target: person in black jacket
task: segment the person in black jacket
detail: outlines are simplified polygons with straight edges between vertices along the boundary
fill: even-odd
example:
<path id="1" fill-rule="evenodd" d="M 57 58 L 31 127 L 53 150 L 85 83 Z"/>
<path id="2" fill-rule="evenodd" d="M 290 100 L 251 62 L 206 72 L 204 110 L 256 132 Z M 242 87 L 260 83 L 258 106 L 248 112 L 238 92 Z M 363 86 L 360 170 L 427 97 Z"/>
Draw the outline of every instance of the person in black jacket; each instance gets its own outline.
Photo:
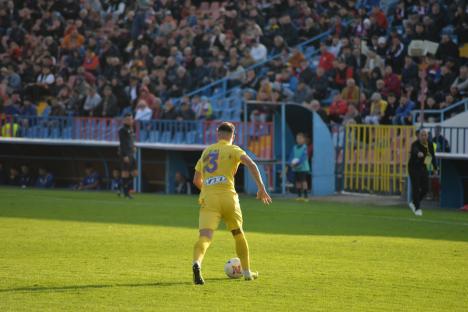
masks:
<path id="1" fill-rule="evenodd" d="M 422 216 L 422 211 L 420 207 L 420 201 L 424 198 L 428 191 L 429 179 L 429 169 L 432 165 L 432 171 L 437 171 L 437 165 L 433 145 L 428 138 L 428 132 L 423 129 L 417 133 L 418 139 L 411 145 L 410 160 L 409 158 L 408 168 L 412 189 L 412 200 L 409 204 L 410 209 L 414 212 L 416 216 Z"/>
<path id="2" fill-rule="evenodd" d="M 119 153 L 121 166 L 122 188 L 124 198 L 132 199 L 129 193 L 130 186 L 131 182 L 131 175 L 135 177 L 138 174 L 136 161 L 134 156 L 135 150 L 135 137 L 133 129 L 133 117 L 131 113 L 127 113 L 124 117 L 123 122 L 123 127 L 119 131 L 119 142 L 120 140 Z"/>

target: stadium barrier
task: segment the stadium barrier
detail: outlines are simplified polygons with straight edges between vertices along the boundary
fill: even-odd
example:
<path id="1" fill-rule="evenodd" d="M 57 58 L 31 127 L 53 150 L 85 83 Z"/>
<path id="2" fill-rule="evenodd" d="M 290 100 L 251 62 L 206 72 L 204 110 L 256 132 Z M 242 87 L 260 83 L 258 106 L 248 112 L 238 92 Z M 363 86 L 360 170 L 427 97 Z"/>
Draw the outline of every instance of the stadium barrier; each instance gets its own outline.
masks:
<path id="1" fill-rule="evenodd" d="M 65 117 L 57 117 L 3 116 L 0 120 L 1 137 L 19 137 L 28 139 L 69 140 L 108 142 L 118 142 L 118 131 L 122 125 L 122 120 L 115 118 Z M 193 121 L 171 120 L 153 120 L 149 121 L 136 121 L 135 130 L 136 141 L 148 145 L 160 143 L 182 145 L 208 145 L 216 142 L 216 131 L 219 121 Z M 273 140 L 274 126 L 272 122 L 233 122 L 236 126 L 236 134 L 235 143 L 252 151 L 259 159 L 268 160 L 273 158 Z"/>
<path id="2" fill-rule="evenodd" d="M 345 132 L 338 135 L 344 135 L 344 155 L 343 167 L 344 171 L 343 186 L 345 191 L 391 194 L 399 194 L 403 191 L 407 174 L 407 166 L 411 145 L 415 138 L 415 128 L 411 126 L 355 125 L 349 125 L 339 130 Z"/>

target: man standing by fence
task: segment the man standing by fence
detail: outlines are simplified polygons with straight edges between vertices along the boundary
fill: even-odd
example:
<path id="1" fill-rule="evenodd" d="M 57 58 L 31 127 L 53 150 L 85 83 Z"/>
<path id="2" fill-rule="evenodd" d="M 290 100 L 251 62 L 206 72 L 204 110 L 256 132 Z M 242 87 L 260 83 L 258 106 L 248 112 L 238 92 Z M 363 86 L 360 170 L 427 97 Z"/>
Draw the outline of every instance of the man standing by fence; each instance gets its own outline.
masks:
<path id="1" fill-rule="evenodd" d="M 422 216 L 422 211 L 420 207 L 420 202 L 426 195 L 428 191 L 429 179 L 429 169 L 432 165 L 432 170 L 436 171 L 437 167 L 433 144 L 428 139 L 428 132 L 425 130 L 421 130 L 417 133 L 418 139 L 412 143 L 408 168 L 412 189 L 412 200 L 409 204 L 410 208 L 416 216 Z"/>
<path id="2" fill-rule="evenodd" d="M 135 177 L 138 174 L 136 161 L 134 156 L 135 150 L 135 136 L 133 130 L 133 117 L 131 113 L 127 113 L 124 117 L 123 122 L 123 127 L 119 131 L 119 142 L 120 140 L 119 152 L 121 167 L 122 186 L 121 187 L 123 194 L 124 198 L 132 199 L 132 198 L 129 192 L 131 183 L 131 175 Z"/>

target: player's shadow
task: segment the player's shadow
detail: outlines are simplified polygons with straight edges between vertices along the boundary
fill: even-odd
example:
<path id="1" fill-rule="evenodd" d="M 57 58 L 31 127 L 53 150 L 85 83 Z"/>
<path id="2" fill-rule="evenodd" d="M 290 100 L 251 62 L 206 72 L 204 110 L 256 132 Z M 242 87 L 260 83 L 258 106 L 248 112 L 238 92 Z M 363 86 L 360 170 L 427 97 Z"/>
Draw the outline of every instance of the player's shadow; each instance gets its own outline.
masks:
<path id="1" fill-rule="evenodd" d="M 127 283 L 105 284 L 74 285 L 56 286 L 35 286 L 23 287 L 0 289 L 0 293 L 28 292 L 32 293 L 41 292 L 70 292 L 82 290 L 102 289 L 109 288 L 127 288 L 150 287 L 155 287 L 157 288 L 162 287 L 185 286 L 189 286 L 194 284 L 188 281 L 172 281 L 170 282 L 160 282 L 138 283 Z M 213 282 L 230 281 L 226 278 L 206 278 L 205 280 L 210 283 Z"/>

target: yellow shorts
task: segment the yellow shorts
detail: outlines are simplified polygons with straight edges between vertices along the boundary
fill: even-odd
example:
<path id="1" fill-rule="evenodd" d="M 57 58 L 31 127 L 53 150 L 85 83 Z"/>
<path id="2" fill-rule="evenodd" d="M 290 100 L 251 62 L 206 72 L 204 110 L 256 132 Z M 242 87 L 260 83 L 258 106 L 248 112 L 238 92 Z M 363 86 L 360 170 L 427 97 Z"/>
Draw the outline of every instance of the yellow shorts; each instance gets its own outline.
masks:
<path id="1" fill-rule="evenodd" d="M 215 230 L 217 229 L 221 219 L 223 220 L 230 231 L 237 229 L 242 229 L 243 220 L 238 197 L 237 195 L 232 195 L 220 194 L 218 195 L 210 195 L 200 200 L 201 208 L 200 206 L 199 221 L 199 229 L 208 229 Z"/>

